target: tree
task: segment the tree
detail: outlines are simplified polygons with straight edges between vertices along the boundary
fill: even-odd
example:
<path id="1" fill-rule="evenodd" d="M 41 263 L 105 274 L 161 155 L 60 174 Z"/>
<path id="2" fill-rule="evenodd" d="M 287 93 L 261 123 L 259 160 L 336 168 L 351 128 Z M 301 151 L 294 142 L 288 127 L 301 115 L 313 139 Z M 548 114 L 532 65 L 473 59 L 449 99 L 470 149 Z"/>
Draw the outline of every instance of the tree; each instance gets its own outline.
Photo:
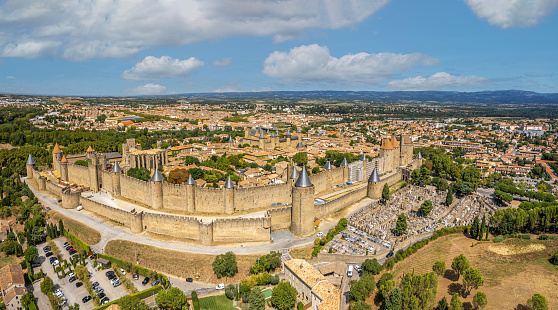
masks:
<path id="1" fill-rule="evenodd" d="M 421 204 L 420 211 L 421 213 L 426 216 L 432 211 L 433 207 L 432 203 L 430 200 L 426 200 Z"/>
<path id="2" fill-rule="evenodd" d="M 385 305 L 384 309 L 387 310 L 400 310 L 402 306 L 402 296 L 401 292 L 398 288 L 394 288 L 389 295 L 389 296 L 385 301 Z"/>
<path id="3" fill-rule="evenodd" d="M 307 163 L 308 161 L 308 157 L 306 152 L 297 152 L 293 157 L 293 163 L 294 161 L 297 165 L 301 166 Z"/>
<path id="4" fill-rule="evenodd" d="M 359 301 L 363 301 L 370 296 L 373 291 L 375 287 L 375 282 L 373 276 L 369 275 L 364 275 L 358 280 L 354 280 L 349 282 L 350 288 L 349 295 L 352 300 Z"/>
<path id="5" fill-rule="evenodd" d="M 470 292 L 472 288 L 473 288 L 477 289 L 484 284 L 484 280 L 481 273 L 479 269 L 473 268 L 468 268 L 463 275 L 463 284 L 467 296 Z"/>
<path id="6" fill-rule="evenodd" d="M 155 301 L 159 309 L 176 310 L 183 310 L 188 309 L 188 304 L 186 295 L 178 288 L 174 287 L 166 291 L 163 289 L 161 289 L 155 298 Z"/>
<path id="7" fill-rule="evenodd" d="M 234 253 L 229 251 L 229 252 L 217 256 L 212 264 L 213 269 L 218 278 L 225 276 L 229 277 L 233 277 L 238 271 L 238 266 L 236 261 L 236 257 Z"/>
<path id="8" fill-rule="evenodd" d="M 479 234 L 478 235 L 479 229 L 479 220 L 478 216 L 475 216 L 474 219 L 473 223 L 470 230 L 470 234 L 473 239 L 477 239 Z"/>
<path id="9" fill-rule="evenodd" d="M 304 305 L 302 301 L 299 301 L 297 304 L 297 310 L 304 310 Z"/>
<path id="10" fill-rule="evenodd" d="M 375 258 L 373 259 L 367 259 L 362 263 L 361 267 L 363 271 L 364 274 L 371 274 L 376 275 L 380 273 L 383 269 L 382 265 L 378 263 L 377 259 Z"/>
<path id="11" fill-rule="evenodd" d="M 464 308 L 460 299 L 459 300 L 459 295 L 460 294 L 456 293 L 452 296 L 449 309 L 452 310 L 463 310 Z"/>
<path id="12" fill-rule="evenodd" d="M 352 310 L 371 310 L 372 308 L 371 306 L 363 301 L 361 301 L 357 303 L 352 308 Z"/>
<path id="13" fill-rule="evenodd" d="M 527 302 L 527 306 L 528 306 L 530 310 L 548 310 L 548 305 L 545 296 L 537 293 L 535 294 L 534 294 L 532 298 L 530 298 Z"/>
<path id="14" fill-rule="evenodd" d="M 443 275 L 445 273 L 446 269 L 446 265 L 445 261 L 439 260 L 435 262 L 433 266 L 433 271 L 439 276 Z"/>
<path id="15" fill-rule="evenodd" d="M 28 293 L 24 295 L 23 295 L 21 299 L 21 301 L 22 305 L 29 309 L 30 309 L 29 305 L 32 304 L 34 304 L 35 301 L 34 296 L 32 293 Z"/>
<path id="16" fill-rule="evenodd" d="M 485 293 L 481 291 L 477 291 L 477 292 L 473 298 L 473 304 L 476 309 L 481 308 L 481 309 L 485 307 L 486 306 L 488 302 L 487 297 Z"/>
<path id="17" fill-rule="evenodd" d="M 186 169 L 175 169 L 171 171 L 170 171 L 168 175 L 167 180 L 169 183 L 177 184 L 181 184 L 187 181 L 189 176 L 189 174 Z"/>
<path id="18" fill-rule="evenodd" d="M 31 263 L 32 262 L 36 260 L 38 256 L 38 249 L 32 246 L 28 246 L 24 253 L 25 260 Z"/>
<path id="19" fill-rule="evenodd" d="M 454 258 L 451 266 L 453 270 L 457 273 L 459 280 L 460 275 L 463 275 L 466 270 L 470 268 L 470 264 L 467 259 L 463 254 L 458 255 Z"/>
<path id="20" fill-rule="evenodd" d="M 148 181 L 151 179 L 151 175 L 150 171 L 146 168 L 144 167 L 140 167 L 142 168 L 132 168 L 127 171 L 127 175 L 131 177 L 139 179 L 144 181 Z"/>
<path id="21" fill-rule="evenodd" d="M 59 222 L 59 227 L 58 225 L 60 233 L 62 235 L 63 235 L 65 230 L 64 227 L 64 225 L 62 219 L 60 219 Z"/>
<path id="22" fill-rule="evenodd" d="M 430 272 L 423 275 L 411 273 L 406 273 L 401 279 L 399 288 L 400 288 L 402 295 L 402 309 L 430 309 L 435 300 L 438 284 L 438 277 L 434 272 Z"/>
<path id="23" fill-rule="evenodd" d="M 288 282 L 282 281 L 277 285 L 273 288 L 271 298 L 271 304 L 275 307 L 280 310 L 290 310 L 294 308 L 296 300 L 298 294 L 295 288 Z"/>
<path id="24" fill-rule="evenodd" d="M 265 310 L 265 297 L 259 288 L 260 287 L 254 287 L 249 296 L 249 304 L 250 302 L 249 310 Z M 294 308 L 294 304 L 293 302 L 293 306 Z M 292 306 L 291 308 L 288 309 L 292 309 Z"/>
<path id="25" fill-rule="evenodd" d="M 33 226 L 30 233 L 28 234 L 29 236 L 28 240 L 29 244 L 33 244 L 33 245 L 41 243 L 45 241 L 46 237 L 44 227 L 40 226 Z"/>
<path id="26" fill-rule="evenodd" d="M 399 234 L 402 233 L 407 230 L 407 221 L 406 217 L 404 213 L 402 213 L 398 215 L 398 216 L 395 229 L 395 232 Z"/>
<path id="27" fill-rule="evenodd" d="M 387 183 L 385 183 L 382 192 L 382 199 L 385 203 L 390 197 L 390 191 L 389 187 Z"/>
<path id="28" fill-rule="evenodd" d="M 448 310 L 449 308 L 449 306 L 446 297 L 444 296 L 438 303 L 436 310 Z"/>
<path id="29" fill-rule="evenodd" d="M 446 205 L 449 206 L 453 203 L 453 190 L 450 188 L 449 187 L 446 197 Z"/>
<path id="30" fill-rule="evenodd" d="M 77 265 L 74 270 L 74 272 L 78 279 L 82 280 L 83 281 L 89 276 L 89 272 L 85 266 L 81 265 Z"/>
<path id="31" fill-rule="evenodd" d="M 151 308 L 145 304 L 145 302 L 137 297 L 130 295 L 126 295 L 118 300 L 117 304 L 118 304 L 120 310 L 151 310 Z"/>
<path id="32" fill-rule="evenodd" d="M 200 162 L 199 162 L 198 158 L 191 156 L 185 156 L 184 158 L 184 162 L 186 166 L 192 165 L 193 164 L 199 166 Z"/>
<path id="33" fill-rule="evenodd" d="M 46 295 L 52 294 L 54 285 L 53 282 L 53 281 L 50 277 L 46 276 L 43 280 L 40 285 L 41 292 Z"/>

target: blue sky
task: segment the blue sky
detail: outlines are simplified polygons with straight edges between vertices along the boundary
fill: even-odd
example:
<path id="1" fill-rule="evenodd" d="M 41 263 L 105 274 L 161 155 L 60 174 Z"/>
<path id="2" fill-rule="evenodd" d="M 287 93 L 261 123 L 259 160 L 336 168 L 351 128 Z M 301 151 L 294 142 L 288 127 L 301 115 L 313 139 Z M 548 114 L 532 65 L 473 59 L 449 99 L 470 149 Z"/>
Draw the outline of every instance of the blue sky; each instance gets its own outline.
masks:
<path id="1" fill-rule="evenodd" d="M 231 91 L 292 90 L 449 90 L 466 91 L 516 89 L 558 93 L 558 0 L 299 0 L 250 0 L 172 1 L 136 0 L 112 1 L 0 0 L 0 92 L 38 94 L 81 95 L 128 95 Z"/>

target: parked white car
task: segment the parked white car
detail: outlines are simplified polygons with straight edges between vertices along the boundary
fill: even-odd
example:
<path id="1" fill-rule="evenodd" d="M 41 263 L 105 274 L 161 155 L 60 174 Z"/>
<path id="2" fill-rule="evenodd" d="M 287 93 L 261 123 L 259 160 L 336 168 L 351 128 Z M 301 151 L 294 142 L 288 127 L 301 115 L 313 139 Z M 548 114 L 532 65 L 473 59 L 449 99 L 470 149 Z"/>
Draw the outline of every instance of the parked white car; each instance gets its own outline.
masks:
<path id="1" fill-rule="evenodd" d="M 123 275 L 126 275 L 126 271 L 124 269 L 120 269 L 120 273 Z"/>
<path id="2" fill-rule="evenodd" d="M 80 211 L 83 210 L 83 206 L 81 205 L 80 205 L 76 208 L 78 210 L 76 211 Z"/>
<path id="3" fill-rule="evenodd" d="M 225 288 L 225 287 L 224 283 L 222 283 L 216 286 L 216 290 L 221 290 Z"/>
<path id="4" fill-rule="evenodd" d="M 317 235 L 317 237 L 322 237 L 323 236 L 323 232 L 319 232 Z"/>

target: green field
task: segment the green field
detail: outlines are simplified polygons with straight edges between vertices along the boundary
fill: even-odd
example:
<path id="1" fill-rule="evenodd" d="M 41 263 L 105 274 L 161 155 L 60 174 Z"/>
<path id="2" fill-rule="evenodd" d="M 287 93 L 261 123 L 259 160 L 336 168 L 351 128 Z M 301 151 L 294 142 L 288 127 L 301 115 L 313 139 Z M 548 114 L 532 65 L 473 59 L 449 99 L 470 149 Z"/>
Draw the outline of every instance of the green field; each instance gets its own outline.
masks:
<path id="1" fill-rule="evenodd" d="M 233 307 L 233 302 L 230 300 L 224 295 L 220 295 L 216 296 L 212 296 L 199 299 L 200 309 L 203 310 L 237 310 L 235 309 L 237 308 Z"/>

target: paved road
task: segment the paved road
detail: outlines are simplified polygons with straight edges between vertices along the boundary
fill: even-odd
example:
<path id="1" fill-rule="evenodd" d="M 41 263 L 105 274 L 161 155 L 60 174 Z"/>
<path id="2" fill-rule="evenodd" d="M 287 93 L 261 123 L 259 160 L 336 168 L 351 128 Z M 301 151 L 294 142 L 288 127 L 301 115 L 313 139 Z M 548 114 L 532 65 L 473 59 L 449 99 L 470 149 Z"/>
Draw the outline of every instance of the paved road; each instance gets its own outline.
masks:
<path id="1" fill-rule="evenodd" d="M 287 230 L 272 232 L 271 237 L 274 241 L 273 243 L 256 245 L 248 243 L 243 244 L 216 246 L 207 246 L 178 243 L 170 243 L 152 239 L 140 234 L 132 234 L 129 229 L 111 226 L 99 219 L 92 213 L 86 210 L 78 211 L 74 209 L 65 209 L 59 206 L 56 198 L 47 192 L 39 192 L 27 183 L 37 198 L 46 206 L 68 217 L 78 221 L 98 231 L 101 235 L 101 241 L 95 245 L 91 245 L 92 249 L 99 253 L 104 253 L 104 249 L 107 243 L 112 240 L 125 240 L 156 247 L 184 252 L 207 254 L 221 254 L 231 251 L 237 254 L 244 254 L 267 253 L 271 251 L 279 251 L 285 248 L 289 248 L 308 245 L 312 244 L 316 237 L 312 236 L 307 238 L 296 238 Z M 356 204 L 350 207 L 346 216 L 350 215 L 372 202 L 371 199 L 365 198 Z M 326 232 L 337 224 L 335 221 L 321 221 L 319 231 Z M 23 181 L 27 182 L 26 177 Z"/>

